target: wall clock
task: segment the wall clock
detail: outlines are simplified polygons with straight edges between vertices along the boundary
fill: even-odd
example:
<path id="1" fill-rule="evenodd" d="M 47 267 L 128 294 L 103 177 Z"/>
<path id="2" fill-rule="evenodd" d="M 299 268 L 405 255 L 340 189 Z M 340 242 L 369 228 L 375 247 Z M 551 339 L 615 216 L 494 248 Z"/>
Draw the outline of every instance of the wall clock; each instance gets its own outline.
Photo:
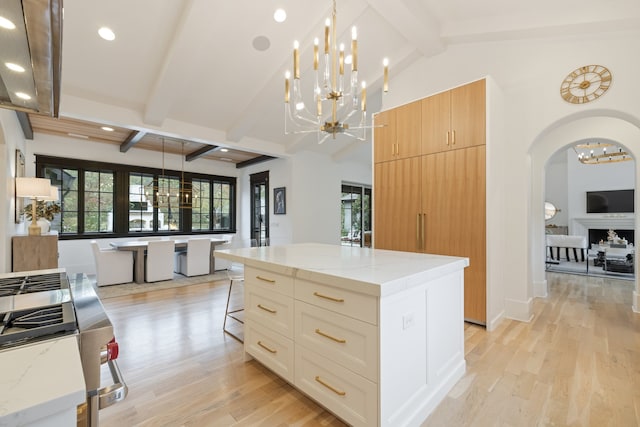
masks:
<path id="1" fill-rule="evenodd" d="M 595 100 L 606 92 L 610 86 L 612 79 L 612 74 L 606 67 L 599 65 L 586 65 L 578 68 L 570 73 L 561 83 L 560 94 L 565 101 L 575 104 L 583 104 Z"/>

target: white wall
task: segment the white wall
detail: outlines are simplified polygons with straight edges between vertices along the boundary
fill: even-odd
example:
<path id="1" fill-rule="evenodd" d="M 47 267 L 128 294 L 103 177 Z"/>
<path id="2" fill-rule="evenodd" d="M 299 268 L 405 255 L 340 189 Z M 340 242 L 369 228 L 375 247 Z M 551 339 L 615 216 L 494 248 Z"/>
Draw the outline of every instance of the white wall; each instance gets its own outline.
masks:
<path id="1" fill-rule="evenodd" d="M 7 272 L 11 271 L 11 236 L 25 232 L 24 223 L 20 224 L 15 224 L 15 182 L 14 178 L 16 169 L 15 156 L 16 149 L 20 149 L 24 154 L 25 150 L 25 140 L 16 115 L 14 111 L 0 108 L 0 164 L 5 165 L 4 172 L 0 174 L 0 200 L 4 200 L 7 202 L 1 204 L 0 213 L 0 247 L 2 248 L 0 258 L 0 272 Z"/>
<path id="2" fill-rule="evenodd" d="M 545 200 L 554 204 L 559 211 L 552 219 L 545 221 L 547 225 L 553 224 L 559 226 L 568 226 L 569 220 L 568 191 L 569 181 L 567 161 L 567 157 L 571 153 L 566 149 L 562 149 L 555 154 L 549 161 L 546 166 L 545 187 Z"/>

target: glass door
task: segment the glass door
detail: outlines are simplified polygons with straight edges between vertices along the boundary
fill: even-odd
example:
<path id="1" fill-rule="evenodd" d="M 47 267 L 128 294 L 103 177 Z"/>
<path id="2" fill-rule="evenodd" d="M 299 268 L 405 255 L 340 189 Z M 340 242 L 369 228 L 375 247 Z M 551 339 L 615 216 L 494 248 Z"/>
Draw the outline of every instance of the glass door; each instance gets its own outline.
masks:
<path id="1" fill-rule="evenodd" d="M 369 186 L 354 184 L 342 184 L 341 211 L 341 244 L 345 246 L 350 246 L 371 247 L 371 189 Z"/>
<path id="2" fill-rule="evenodd" d="M 269 171 L 259 173 L 250 175 L 251 199 L 251 237 L 251 246 L 268 246 L 269 242 L 269 220 L 268 216 L 269 196 L 269 187 L 268 183 L 269 177 Z"/>

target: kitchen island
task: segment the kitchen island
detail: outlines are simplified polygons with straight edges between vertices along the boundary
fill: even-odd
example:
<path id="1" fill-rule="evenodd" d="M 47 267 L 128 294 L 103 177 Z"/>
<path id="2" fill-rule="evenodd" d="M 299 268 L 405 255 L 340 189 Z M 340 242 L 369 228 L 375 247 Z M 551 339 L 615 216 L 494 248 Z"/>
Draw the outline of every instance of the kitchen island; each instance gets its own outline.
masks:
<path id="1" fill-rule="evenodd" d="M 463 303 L 464 293 L 464 269 L 468 264 L 468 258 L 453 257 L 321 244 L 294 244 L 290 245 L 216 251 L 216 256 L 245 265 L 245 354 L 254 358 L 348 423 L 355 426 L 419 426 L 465 372 Z"/>

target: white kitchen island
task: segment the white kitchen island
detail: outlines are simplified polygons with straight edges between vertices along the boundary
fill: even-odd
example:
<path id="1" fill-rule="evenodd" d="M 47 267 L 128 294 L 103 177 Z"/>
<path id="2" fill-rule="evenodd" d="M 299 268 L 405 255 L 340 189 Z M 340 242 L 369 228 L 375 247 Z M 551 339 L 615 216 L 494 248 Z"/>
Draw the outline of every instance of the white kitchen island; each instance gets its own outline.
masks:
<path id="1" fill-rule="evenodd" d="M 463 272 L 469 261 L 464 258 L 319 244 L 294 244 L 290 245 L 217 251 L 215 256 L 245 265 L 245 352 L 351 425 L 358 426 L 419 426 L 465 372 L 463 303 L 464 289 Z"/>

